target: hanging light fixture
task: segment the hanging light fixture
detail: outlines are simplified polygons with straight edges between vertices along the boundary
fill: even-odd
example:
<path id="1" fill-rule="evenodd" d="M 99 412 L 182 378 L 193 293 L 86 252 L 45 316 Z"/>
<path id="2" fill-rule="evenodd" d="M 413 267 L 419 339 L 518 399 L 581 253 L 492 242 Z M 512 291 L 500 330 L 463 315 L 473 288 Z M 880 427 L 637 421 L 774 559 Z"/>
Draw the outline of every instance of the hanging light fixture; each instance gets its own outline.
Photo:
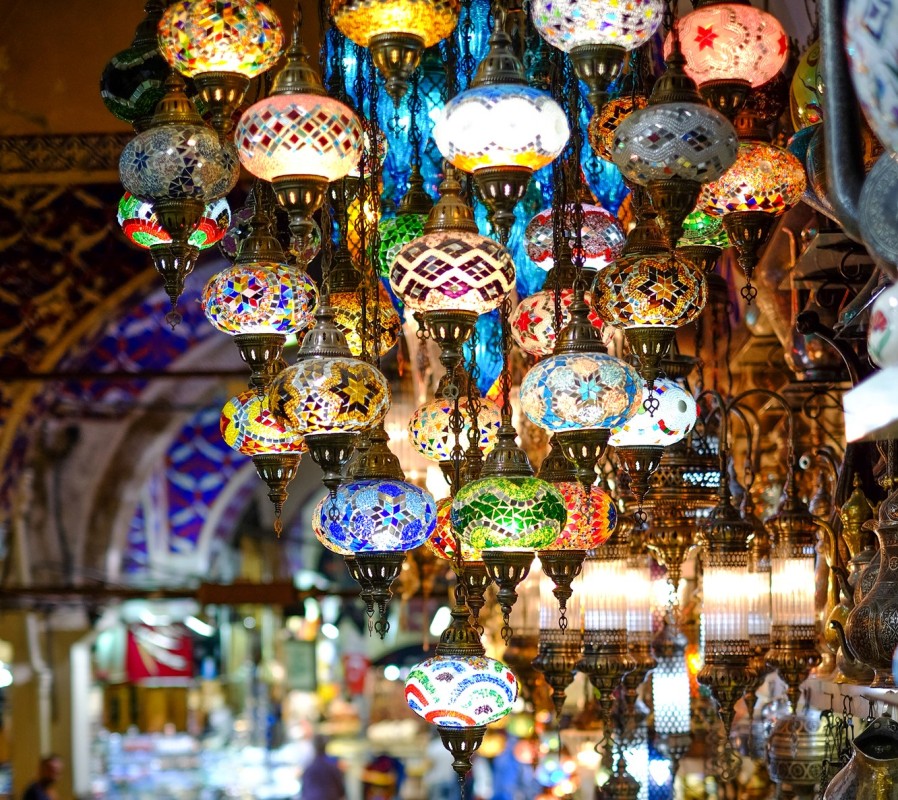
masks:
<path id="1" fill-rule="evenodd" d="M 149 127 L 129 142 L 123 150 L 119 164 L 120 177 L 125 190 L 135 197 L 152 204 L 154 214 L 171 241 L 149 247 L 155 267 L 163 277 L 165 289 L 173 308 L 165 318 L 173 328 L 182 319 L 175 309 L 187 276 L 194 268 L 199 249 L 188 242 L 202 219 L 207 204 L 225 196 L 235 185 L 240 167 L 212 130 L 204 124 L 195 107 L 184 93 L 184 82 L 174 73 L 166 80 L 164 97 L 157 105 Z"/>
<path id="2" fill-rule="evenodd" d="M 318 302 L 318 291 L 310 277 L 301 269 L 288 265 L 282 248 L 275 235 L 275 199 L 269 187 L 256 180 L 251 195 L 253 214 L 249 222 L 250 233 L 242 242 L 234 265 L 213 276 L 207 283 L 202 294 L 203 309 L 207 319 L 217 329 L 232 336 L 243 360 L 251 369 L 250 387 L 262 392 L 278 372 L 287 335 L 298 333 L 308 328 L 314 321 L 314 309 Z"/>
<path id="3" fill-rule="evenodd" d="M 587 492 L 578 480 L 572 464 L 564 455 L 556 439 L 552 437 L 550 441 L 550 450 L 540 467 L 538 477 L 554 485 L 564 499 L 567 511 L 567 522 L 560 534 L 552 544 L 538 551 L 543 572 L 554 582 L 553 593 L 558 603 L 560 614 L 558 623 L 561 628 L 568 628 L 567 604 L 572 595 L 574 581 L 581 571 L 582 565 L 588 551 L 600 546 L 609 538 L 617 523 L 617 511 L 611 498 L 603 489 L 596 485 L 591 486 Z"/>
<path id="4" fill-rule="evenodd" d="M 555 595 L 556 586 L 553 580 L 544 571 L 540 583 L 538 652 L 532 666 L 541 673 L 551 689 L 551 697 L 554 708 L 556 724 L 559 728 L 566 697 L 566 691 L 574 679 L 576 670 L 582 654 L 582 634 L 578 601 L 571 602 L 567 620 L 571 623 L 560 629 L 557 620 L 557 601 Z"/>
<path id="5" fill-rule="evenodd" d="M 139 247 L 148 250 L 157 245 L 169 245 L 172 239 L 168 232 L 162 227 L 153 209 L 152 203 L 142 200 L 126 192 L 119 202 L 117 212 L 117 221 L 127 239 Z M 220 198 L 207 205 L 197 227 L 188 237 L 188 245 L 195 247 L 199 250 L 205 250 L 222 240 L 231 225 L 231 213 L 227 198 Z"/>
<path id="6" fill-rule="evenodd" d="M 367 435 L 369 446 L 357 462 L 352 478 L 341 484 L 322 505 L 318 522 L 326 537 L 340 549 L 349 551 L 354 555 L 356 567 L 364 574 L 373 590 L 373 596 L 380 614 L 374 628 L 383 640 L 388 630 L 387 605 L 391 596 L 391 585 L 399 573 L 407 551 L 423 545 L 433 532 L 436 524 L 436 503 L 429 493 L 406 481 L 398 459 L 388 448 L 386 432 L 381 421 Z"/>
<path id="7" fill-rule="evenodd" d="M 574 232 L 566 229 L 572 258 L 580 260 L 582 269 L 590 271 L 602 270 L 614 262 L 623 250 L 626 238 L 617 218 L 601 207 L 592 203 L 580 202 L 582 219 L 579 249 Z M 540 212 L 531 219 L 524 232 L 525 249 L 530 259 L 540 268 L 549 271 L 556 266 L 554 247 L 554 212 L 551 208 Z M 552 285 L 548 276 L 545 285 Z M 566 216 L 573 216 L 572 209 Z"/>
<path id="8" fill-rule="evenodd" d="M 229 446 L 241 454 L 251 456 L 259 476 L 269 487 L 268 495 L 275 507 L 275 531 L 280 535 L 282 509 L 287 497 L 287 488 L 297 473 L 301 455 L 307 449 L 301 435 L 279 423 L 270 410 L 268 396 L 254 391 L 248 391 L 231 398 L 225 405 L 221 413 L 220 428 L 222 437 Z"/>
<path id="9" fill-rule="evenodd" d="M 661 24 L 665 9 L 664 0 L 631 0 L 625 3 L 603 0 L 586 4 L 571 0 L 536 0 L 531 6 L 531 15 L 537 31 L 548 43 L 569 55 L 578 78 L 587 85 L 589 102 L 597 114 L 602 107 L 608 87 L 617 79 L 622 70 L 627 52 L 640 47 L 650 39 Z"/>
<path id="10" fill-rule="evenodd" d="M 537 363 L 526 375 L 521 386 L 521 408 L 533 424 L 554 434 L 565 455 L 577 465 L 577 477 L 587 491 L 595 481 L 595 467 L 607 444 L 611 429 L 622 424 L 636 412 L 640 398 L 638 373 L 626 363 L 609 355 L 588 317 L 588 307 L 579 294 L 570 306 L 571 320 L 559 337 L 553 355 Z"/>
<path id="11" fill-rule="evenodd" d="M 654 639 L 653 648 L 657 661 L 652 677 L 652 698 L 654 730 L 660 748 L 671 760 L 671 773 L 674 780 L 678 771 L 679 763 L 688 750 L 691 743 L 691 696 L 689 674 L 686 661 L 686 637 L 678 630 L 672 615 L 668 614 L 662 629 Z"/>
<path id="12" fill-rule="evenodd" d="M 224 140 L 233 128 L 233 116 L 242 102 L 251 79 L 273 66 L 281 56 L 284 39 L 279 19 L 272 9 L 257 0 L 177 0 L 167 7 L 158 25 L 159 48 L 169 64 L 183 74 L 194 79 L 203 101 L 210 113 L 212 126 Z"/>
<path id="13" fill-rule="evenodd" d="M 297 20 L 285 65 L 275 78 L 270 95 L 251 106 L 241 116 L 235 133 L 238 155 L 243 166 L 256 177 L 273 183 L 279 202 L 288 212 L 295 249 L 301 249 L 311 230 L 312 216 L 322 205 L 329 182 L 345 177 L 358 163 L 363 147 L 363 129 L 356 114 L 346 105 L 326 95 L 320 76 L 313 68 L 301 39 Z"/>
<path id="14" fill-rule="evenodd" d="M 626 515 L 621 524 L 627 531 L 626 537 L 629 542 L 629 553 L 627 561 L 626 581 L 629 588 L 627 596 L 627 628 L 628 652 L 634 662 L 634 668 L 622 678 L 624 709 L 624 718 L 634 727 L 638 715 L 637 704 L 640 688 L 648 675 L 657 665 L 652 649 L 653 627 L 652 601 L 653 595 L 653 583 L 651 575 L 651 559 L 644 547 L 642 539 L 642 527 L 634 515 Z"/>
<path id="15" fill-rule="evenodd" d="M 752 526 L 753 532 L 749 539 L 749 564 L 748 577 L 750 585 L 748 592 L 748 630 L 749 650 L 751 654 L 750 665 L 757 675 L 753 683 L 746 691 L 745 699 L 750 719 L 753 719 L 757 698 L 757 693 L 771 669 L 767 664 L 766 655 L 771 645 L 771 539 L 765 524 L 755 515 L 750 484 L 745 489 L 741 510 L 743 518 Z"/>
<path id="16" fill-rule="evenodd" d="M 433 130 L 433 137 L 442 155 L 456 167 L 471 173 L 501 238 L 507 238 L 514 220 L 514 208 L 525 193 L 533 172 L 551 163 L 564 149 L 570 133 L 565 113 L 549 94 L 527 85 L 523 65 L 513 51 L 511 39 L 505 30 L 505 9 L 497 8 L 494 14 L 494 25 L 487 54 L 479 66 L 469 88 L 449 100 L 436 120 Z"/>
<path id="17" fill-rule="evenodd" d="M 716 286 L 722 279 L 714 271 L 724 249 L 731 246 L 721 218 L 706 214 L 699 209 L 695 209 L 685 220 L 683 234 L 677 246 L 677 254 L 698 267 L 705 276 L 708 287 L 708 296 L 714 298 Z"/>
<path id="18" fill-rule="evenodd" d="M 335 25 L 344 35 L 356 44 L 370 49 L 373 62 L 385 79 L 387 92 L 397 107 L 408 89 L 410 78 L 418 67 L 424 50 L 437 44 L 452 34 L 457 24 L 460 10 L 460 0 L 331 0 L 331 14 Z"/>
<path id="19" fill-rule="evenodd" d="M 378 270 L 381 277 L 388 278 L 395 259 L 403 247 L 424 234 L 424 228 L 433 205 L 432 199 L 424 189 L 424 183 L 418 164 L 413 164 L 407 190 L 400 201 L 395 217 L 384 219 L 379 224 Z"/>
<path id="20" fill-rule="evenodd" d="M 528 706 L 533 707 L 537 699 L 538 686 L 541 682 L 540 672 L 533 664 L 539 653 L 542 569 L 536 558 L 526 577 L 517 588 L 518 599 L 511 611 L 509 623 L 513 631 L 502 657 L 503 661 L 512 669 L 518 681 L 520 695 Z"/>
<path id="21" fill-rule="evenodd" d="M 698 84 L 699 90 L 713 107 L 733 119 L 742 107 L 751 89 L 764 85 L 780 72 L 788 57 L 789 41 L 783 27 L 773 15 L 755 7 L 743 0 L 734 2 L 703 2 L 679 20 L 678 33 L 684 56 L 686 73 Z M 665 57 L 673 48 L 672 34 L 665 41 Z"/>
<path id="22" fill-rule="evenodd" d="M 738 142 L 732 124 L 719 112 L 709 108 L 683 69 L 685 61 L 674 36 L 674 46 L 668 58 L 666 71 L 655 84 L 646 108 L 631 113 L 618 127 L 614 137 L 612 158 L 627 180 L 646 187 L 661 222 L 669 246 L 673 247 L 682 235 L 683 221 L 695 207 L 703 184 L 719 178 L 735 162 Z"/>
<path id="23" fill-rule="evenodd" d="M 635 111 L 645 108 L 648 101 L 646 96 L 634 91 L 628 92 L 624 91 L 620 95 L 605 102 L 601 110 L 593 114 L 588 124 L 587 133 L 588 140 L 593 151 L 598 158 L 607 161 L 613 161 L 613 143 L 616 132 L 621 123 Z"/>
<path id="24" fill-rule="evenodd" d="M 745 109 L 736 120 L 740 141 L 737 160 L 723 175 L 703 188 L 699 204 L 704 212 L 721 217 L 728 236 L 738 254 L 738 260 L 748 280 L 740 292 L 747 303 L 751 303 L 758 293 L 751 281 L 761 248 L 766 242 L 778 217 L 800 200 L 806 186 L 805 171 L 800 161 L 788 151 L 770 143 L 770 133 L 750 109 Z"/>
<path id="25" fill-rule="evenodd" d="M 306 334 L 297 356 L 297 363 L 280 372 L 272 383 L 270 390 L 273 411 L 283 422 L 303 435 L 312 457 L 324 472 L 323 482 L 334 493 L 342 480 L 341 470 L 349 458 L 357 435 L 383 419 L 390 406 L 390 387 L 380 371 L 366 362 L 352 357 L 344 336 L 334 325 L 332 312 L 324 296 L 316 314 L 316 323 Z"/>
<path id="26" fill-rule="evenodd" d="M 697 409 L 694 398 L 674 381 L 667 378 L 657 378 L 650 389 L 647 383 L 643 385 L 643 401 L 636 414 L 621 426 L 612 429 L 609 444 L 614 447 L 630 479 L 630 489 L 636 498 L 640 508 L 650 487 L 649 481 L 659 465 L 665 448 L 680 441 L 692 430 L 697 418 Z M 647 396 L 650 392 L 657 403 L 653 415 L 647 412 Z"/>
<path id="27" fill-rule="evenodd" d="M 518 681 L 510 669 L 501 662 L 487 657 L 477 632 L 470 623 L 469 611 L 461 599 L 462 590 L 456 587 L 456 604 L 452 611 L 452 621 L 442 635 L 434 657 L 418 664 L 411 670 L 405 684 L 405 700 L 414 712 L 437 727 L 444 746 L 454 756 L 453 767 L 462 782 L 471 767 L 471 757 L 481 745 L 488 724 L 499 720 L 510 712 L 518 692 Z"/>

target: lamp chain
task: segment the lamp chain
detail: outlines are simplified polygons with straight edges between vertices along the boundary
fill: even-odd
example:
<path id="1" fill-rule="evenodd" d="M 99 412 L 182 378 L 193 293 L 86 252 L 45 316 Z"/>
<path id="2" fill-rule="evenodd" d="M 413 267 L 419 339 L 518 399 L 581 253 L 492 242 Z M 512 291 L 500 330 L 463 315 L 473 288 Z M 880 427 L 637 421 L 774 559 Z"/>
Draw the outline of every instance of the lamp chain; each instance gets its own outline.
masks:
<path id="1" fill-rule="evenodd" d="M 562 290 L 559 272 L 560 260 L 566 235 L 565 217 L 568 198 L 563 159 L 559 158 L 552 163 L 552 231 L 553 243 L 552 248 L 556 269 L 553 275 L 554 280 L 552 288 L 554 292 L 553 323 L 556 337 L 560 334 L 563 319 Z M 557 49 L 553 49 L 551 60 L 551 79 L 550 86 L 554 100 L 564 107 L 566 99 L 566 65 L 567 59 L 564 53 Z"/>
<path id="2" fill-rule="evenodd" d="M 512 425 L 511 392 L 512 377 L 511 372 L 511 339 L 509 319 L 511 311 L 511 301 L 507 296 L 500 307 L 501 331 L 501 344 L 503 356 L 503 365 L 501 378 L 502 396 L 502 424 Z"/>
<path id="3" fill-rule="evenodd" d="M 422 110 L 422 103 L 420 93 L 420 70 L 415 70 L 411 79 L 411 90 L 408 102 L 409 116 L 408 138 L 411 152 L 411 166 L 421 168 L 421 148 L 422 140 L 421 131 L 418 124 L 419 116 Z"/>
<path id="4" fill-rule="evenodd" d="M 466 469 L 469 479 L 479 479 L 483 460 L 483 455 L 480 442 L 480 427 L 479 416 L 481 408 L 479 385 L 480 370 L 477 361 L 477 350 L 479 343 L 479 332 L 475 323 L 472 332 L 470 342 L 470 355 L 467 367 L 468 375 L 468 408 L 470 423 L 469 445 L 466 454 Z"/>

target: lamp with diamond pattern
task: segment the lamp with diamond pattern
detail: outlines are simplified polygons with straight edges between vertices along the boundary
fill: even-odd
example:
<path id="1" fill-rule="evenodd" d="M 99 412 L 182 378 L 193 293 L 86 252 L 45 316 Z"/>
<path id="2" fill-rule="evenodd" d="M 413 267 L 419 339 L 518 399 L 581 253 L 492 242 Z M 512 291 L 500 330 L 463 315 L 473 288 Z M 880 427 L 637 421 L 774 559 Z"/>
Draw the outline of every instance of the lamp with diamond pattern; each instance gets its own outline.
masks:
<path id="1" fill-rule="evenodd" d="M 198 248 L 190 243 L 190 238 L 202 220 L 206 205 L 226 195 L 235 185 L 240 168 L 230 149 L 222 145 L 214 131 L 204 124 L 195 107 L 184 93 L 184 81 L 176 74 L 171 74 L 165 84 L 166 93 L 156 107 L 149 127 L 140 133 L 125 146 L 119 162 L 120 177 L 125 190 L 138 199 L 151 203 L 158 222 L 170 238 L 170 242 L 151 245 L 150 251 L 155 267 L 163 277 L 165 290 L 171 301 L 171 310 L 165 319 L 174 327 L 182 319 L 175 309 L 187 276 L 195 266 Z"/>
<path id="2" fill-rule="evenodd" d="M 280 535 L 282 509 L 288 495 L 287 488 L 295 477 L 299 466 L 301 454 L 305 451 L 305 443 L 299 434 L 283 425 L 269 409 L 269 396 L 250 390 L 231 398 L 223 408 L 220 421 L 221 436 L 229 446 L 241 454 L 250 456 L 260 477 L 268 485 L 268 495 L 275 508 L 275 531 Z"/>
<path id="3" fill-rule="evenodd" d="M 551 163 L 564 149 L 570 132 L 564 111 L 548 93 L 528 86 L 522 63 L 514 53 L 510 36 L 505 30 L 505 11 L 498 8 L 494 14 L 494 25 L 487 54 L 479 66 L 469 88 L 459 93 L 446 104 L 434 125 L 433 137 L 442 155 L 459 169 L 472 173 L 481 197 L 502 240 L 506 240 L 514 220 L 514 208 L 525 193 L 533 172 Z"/>
<path id="4" fill-rule="evenodd" d="M 232 336 L 243 360 L 251 369 L 250 387 L 263 392 L 279 369 L 287 335 L 305 331 L 314 321 L 314 309 L 318 301 L 318 291 L 311 279 L 304 271 L 287 263 L 283 250 L 275 235 L 274 220 L 275 199 L 269 186 L 257 180 L 253 185 L 251 201 L 253 208 L 249 234 L 241 243 L 239 253 L 233 265 L 212 277 L 204 288 L 202 296 L 203 310 L 210 323 L 219 330 Z"/>
<path id="5" fill-rule="evenodd" d="M 614 136 L 620 124 L 635 111 L 646 107 L 647 99 L 645 95 L 634 92 L 623 92 L 622 94 L 607 101 L 599 112 L 593 114 L 589 122 L 587 130 L 588 140 L 596 156 L 605 161 L 612 161 L 613 146 Z"/>
<path id="6" fill-rule="evenodd" d="M 312 229 L 312 216 L 322 205 L 329 182 L 345 177 L 358 163 L 363 148 L 363 129 L 356 114 L 346 105 L 326 95 L 320 76 L 309 63 L 309 57 L 301 41 L 297 24 L 285 65 L 275 78 L 270 95 L 249 107 L 240 118 L 235 135 L 239 158 L 244 167 L 255 176 L 273 183 L 280 203 L 288 212 L 295 249 L 300 250 Z"/>
<path id="7" fill-rule="evenodd" d="M 719 112 L 709 108 L 699 93 L 694 82 L 684 71 L 685 60 L 674 37 L 674 46 L 667 60 L 667 69 L 655 84 L 646 108 L 632 112 L 619 126 L 614 136 L 612 157 L 626 179 L 647 188 L 670 247 L 674 247 L 682 234 L 683 221 L 695 207 L 702 185 L 720 177 L 735 161 L 738 142 L 732 124 Z"/>
<path id="8" fill-rule="evenodd" d="M 583 269 L 592 271 L 604 269 L 617 258 L 625 244 L 625 235 L 617 219 L 602 207 L 591 203 L 582 202 L 582 226 L 579 252 L 572 230 L 568 236 L 568 243 L 575 259 L 579 255 Z M 531 219 L 524 232 L 526 253 L 536 265 L 549 272 L 555 264 L 553 233 L 553 218 L 554 212 L 551 208 L 540 212 Z M 570 210 L 567 215 L 573 216 Z"/>

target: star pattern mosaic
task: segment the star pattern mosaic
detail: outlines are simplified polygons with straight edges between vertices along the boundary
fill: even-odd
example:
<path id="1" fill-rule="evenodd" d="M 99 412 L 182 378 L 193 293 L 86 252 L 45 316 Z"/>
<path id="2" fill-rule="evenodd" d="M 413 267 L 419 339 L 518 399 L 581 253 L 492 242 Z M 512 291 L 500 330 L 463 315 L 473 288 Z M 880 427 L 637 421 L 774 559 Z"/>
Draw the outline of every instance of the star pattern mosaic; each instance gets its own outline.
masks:
<path id="1" fill-rule="evenodd" d="M 427 234 L 405 245 L 396 256 L 390 275 L 390 285 L 412 311 L 451 310 L 471 311 L 481 314 L 497 308 L 514 285 L 515 271 L 514 264 L 506 248 L 493 240 L 472 232 L 448 231 Z"/>
<path id="2" fill-rule="evenodd" d="M 221 412 L 220 427 L 222 438 L 234 450 L 248 456 L 279 453 L 300 453 L 305 451 L 305 443 L 299 434 L 287 428 L 275 418 L 269 407 L 267 395 L 260 396 L 255 390 L 242 393 L 228 400 Z"/>
<path id="3" fill-rule="evenodd" d="M 363 326 L 362 304 L 358 292 L 337 292 L 330 295 L 330 304 L 334 312 L 334 323 L 345 335 L 352 354 L 357 357 L 362 353 L 362 340 L 360 331 L 364 329 L 367 333 L 369 350 L 373 341 L 374 322 L 378 319 L 378 355 L 384 355 L 397 344 L 401 331 L 401 321 L 386 291 L 378 282 L 380 295 L 378 299 L 368 298 L 366 304 L 365 317 Z"/>
<path id="4" fill-rule="evenodd" d="M 342 484 L 334 498 L 327 497 L 321 506 L 317 522 L 324 537 L 335 545 L 329 549 L 347 550 L 351 552 L 406 551 L 424 544 L 435 528 L 437 515 L 436 502 L 428 492 L 408 482 L 393 480 L 360 480 Z"/>
<path id="5" fill-rule="evenodd" d="M 555 290 L 544 289 L 522 300 L 511 314 L 509 319 L 512 336 L 517 345 L 528 354 L 540 357 L 549 355 L 553 352 L 556 341 L 556 333 L 554 324 L 555 308 Z M 586 293 L 586 301 L 590 306 L 589 319 L 594 327 L 603 332 L 603 338 L 607 342 L 614 333 L 613 329 L 605 327 L 601 318 L 591 306 L 591 293 Z M 563 329 L 570 320 L 570 306 L 573 300 L 574 293 L 573 289 L 562 289 L 561 294 L 561 325 Z"/>
<path id="6" fill-rule="evenodd" d="M 409 674 L 405 686 L 406 701 L 411 709 L 429 723 L 442 727 L 459 728 L 492 723 L 507 715 L 511 710 L 518 693 L 517 681 L 511 670 L 501 662 L 487 657 L 459 657 L 437 656 L 417 664 Z"/>
<path id="7" fill-rule="evenodd" d="M 425 458 L 434 462 L 449 461 L 455 444 L 455 438 L 452 432 L 451 419 L 454 403 L 441 398 L 437 398 L 417 408 L 407 425 L 412 446 Z M 495 447 L 497 433 L 501 423 L 501 413 L 497 405 L 491 400 L 484 398 L 480 401 L 477 420 L 480 431 L 478 443 L 485 456 Z M 468 398 L 462 396 L 459 400 L 459 410 L 464 420 L 459 442 L 464 451 L 469 447 L 472 426 Z"/>
<path id="8" fill-rule="evenodd" d="M 517 477 L 513 478 L 487 477 L 470 482 L 458 491 L 451 509 L 451 520 L 457 535 L 470 547 L 480 550 L 499 548 L 540 548 L 552 545 L 567 521 L 567 512 L 563 497 L 553 485 L 533 477 Z"/>
<path id="9" fill-rule="evenodd" d="M 623 259 L 607 270 L 597 275 L 593 288 L 596 308 L 600 315 L 611 324 L 621 328 L 653 326 L 660 327 L 679 327 L 696 320 L 707 302 L 707 285 L 701 270 L 689 261 L 677 255 L 663 254 L 643 256 L 635 259 Z"/>

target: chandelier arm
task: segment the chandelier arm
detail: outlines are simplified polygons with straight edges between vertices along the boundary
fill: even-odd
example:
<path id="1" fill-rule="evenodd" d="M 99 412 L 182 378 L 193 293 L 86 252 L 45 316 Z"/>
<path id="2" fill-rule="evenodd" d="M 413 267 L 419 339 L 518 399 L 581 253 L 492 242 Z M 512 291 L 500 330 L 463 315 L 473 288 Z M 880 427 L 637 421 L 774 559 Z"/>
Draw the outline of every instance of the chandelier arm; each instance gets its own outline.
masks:
<path id="1" fill-rule="evenodd" d="M 763 388 L 752 388 L 741 393 L 729 402 L 733 405 L 739 405 L 746 399 L 753 396 L 762 396 L 774 401 L 784 410 L 787 419 L 788 435 L 788 445 L 789 449 L 787 458 L 788 468 L 788 481 L 793 482 L 796 465 L 795 460 L 796 449 L 794 412 L 783 397 L 779 393 Z"/>
<path id="2" fill-rule="evenodd" d="M 721 394 L 716 389 L 706 389 L 696 400 L 697 404 L 702 402 L 703 397 L 713 399 L 716 407 L 716 412 L 709 412 L 706 421 L 706 425 L 710 422 L 715 413 L 719 413 L 721 418 L 718 451 L 720 469 L 719 488 L 723 491 L 729 492 L 729 487 L 727 471 L 728 436 L 729 432 L 728 419 L 728 407 Z"/>

